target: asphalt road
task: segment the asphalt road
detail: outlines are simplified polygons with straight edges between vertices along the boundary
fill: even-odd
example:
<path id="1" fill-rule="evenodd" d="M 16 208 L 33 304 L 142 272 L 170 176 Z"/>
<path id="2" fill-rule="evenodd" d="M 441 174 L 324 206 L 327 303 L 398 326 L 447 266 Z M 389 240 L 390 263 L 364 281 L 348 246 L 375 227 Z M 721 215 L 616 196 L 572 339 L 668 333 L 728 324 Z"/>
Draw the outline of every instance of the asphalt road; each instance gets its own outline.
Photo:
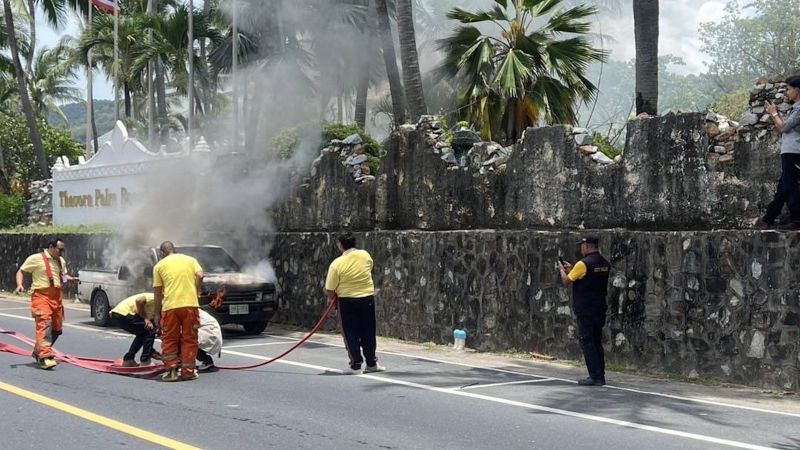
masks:
<path id="1" fill-rule="evenodd" d="M 164 447 L 217 449 L 300 448 L 400 448 L 657 449 L 763 448 L 800 449 L 800 401 L 795 397 L 778 397 L 755 390 L 697 386 L 609 373 L 609 387 L 578 387 L 572 380 L 584 372 L 557 364 L 528 364 L 517 360 L 455 354 L 402 343 L 379 342 L 380 361 L 389 371 L 375 375 L 342 376 L 347 359 L 337 336 L 320 336 L 277 363 L 252 370 L 202 374 L 198 381 L 171 383 L 98 373 L 61 363 L 54 371 L 41 371 L 30 358 L 0 352 L 0 402 L 3 412 L 0 427 L 0 449 L 143 449 Z M 85 308 L 68 308 L 65 332 L 58 342 L 58 349 L 69 354 L 119 359 L 132 339 L 121 331 L 92 327 Z M 254 338 L 228 332 L 220 365 L 252 364 L 283 351 L 296 341 L 297 333 L 269 334 Z M 18 299 L 0 299 L 0 328 L 31 334 L 33 326 L 27 305 Z M 18 343 L 9 337 L 0 335 L 0 341 Z"/>

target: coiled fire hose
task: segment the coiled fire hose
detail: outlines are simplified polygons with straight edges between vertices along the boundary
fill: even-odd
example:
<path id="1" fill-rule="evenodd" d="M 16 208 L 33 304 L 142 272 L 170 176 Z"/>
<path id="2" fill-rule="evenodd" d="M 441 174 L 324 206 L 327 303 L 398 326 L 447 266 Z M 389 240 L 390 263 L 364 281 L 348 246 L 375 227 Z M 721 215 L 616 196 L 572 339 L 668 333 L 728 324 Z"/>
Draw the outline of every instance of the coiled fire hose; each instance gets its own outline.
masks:
<path id="1" fill-rule="evenodd" d="M 57 360 L 87 369 L 105 373 L 111 373 L 146 378 L 152 378 L 164 372 L 164 365 L 132 367 L 122 367 L 114 360 L 74 356 L 62 353 L 53 348 L 53 354 Z M 334 295 L 323 314 L 315 325 L 305 336 L 286 351 L 270 359 L 256 364 L 233 366 L 216 366 L 225 370 L 245 370 L 264 366 L 284 357 L 302 345 L 309 339 L 324 325 L 337 303 L 338 298 Z M 11 344 L 0 343 L 0 351 L 25 356 L 32 356 L 30 351 Z M 31 346 L 35 346 L 35 341 L 20 333 L 0 328 L 0 333 L 14 338 Z"/>

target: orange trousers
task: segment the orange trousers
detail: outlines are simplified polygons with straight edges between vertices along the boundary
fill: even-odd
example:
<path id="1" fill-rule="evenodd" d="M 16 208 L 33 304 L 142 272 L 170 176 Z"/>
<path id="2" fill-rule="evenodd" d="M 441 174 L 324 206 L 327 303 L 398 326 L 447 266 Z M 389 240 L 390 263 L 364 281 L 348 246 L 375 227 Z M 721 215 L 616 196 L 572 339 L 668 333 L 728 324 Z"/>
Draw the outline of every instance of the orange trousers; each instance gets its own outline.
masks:
<path id="1" fill-rule="evenodd" d="M 60 287 L 50 287 L 43 289 L 38 289 L 33 292 L 31 299 L 31 314 L 35 321 L 35 345 L 33 351 L 33 355 L 37 360 L 54 356 L 52 346 L 62 333 L 64 312 Z"/>
<path id="2" fill-rule="evenodd" d="M 162 356 L 165 367 L 169 370 L 181 366 L 181 378 L 188 379 L 194 376 L 196 359 L 198 350 L 198 330 L 200 323 L 198 307 L 182 307 L 163 311 L 161 317 L 162 339 Z"/>

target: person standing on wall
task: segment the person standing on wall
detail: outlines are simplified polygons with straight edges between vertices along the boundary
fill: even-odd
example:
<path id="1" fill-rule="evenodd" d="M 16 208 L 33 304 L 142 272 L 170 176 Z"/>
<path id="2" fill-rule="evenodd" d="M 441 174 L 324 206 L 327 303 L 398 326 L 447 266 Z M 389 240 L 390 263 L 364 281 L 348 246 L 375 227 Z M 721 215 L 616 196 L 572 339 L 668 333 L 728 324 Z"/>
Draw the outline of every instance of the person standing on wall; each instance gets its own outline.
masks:
<path id="1" fill-rule="evenodd" d="M 347 374 L 360 374 L 362 363 L 366 362 L 364 373 L 381 372 L 387 370 L 378 364 L 376 353 L 376 325 L 374 287 L 372 276 L 373 260 L 367 251 L 356 248 L 356 240 L 352 233 L 346 233 L 338 237 L 336 246 L 341 255 L 329 265 L 325 286 L 330 301 L 335 301 L 338 296 L 338 304 L 341 330 L 349 359 L 349 368 L 343 372 Z"/>
<path id="2" fill-rule="evenodd" d="M 605 323 L 607 306 L 606 300 L 608 283 L 610 272 L 610 263 L 599 253 L 599 238 L 594 236 L 585 236 L 579 242 L 582 259 L 573 266 L 569 262 L 558 260 L 557 265 L 563 286 L 573 285 L 573 308 L 578 327 L 579 341 L 590 377 L 578 381 L 578 385 L 595 386 L 605 386 L 605 366 L 604 351 L 602 343 L 602 330 Z"/>
<path id="3" fill-rule="evenodd" d="M 766 103 L 766 110 L 771 116 L 776 128 L 781 131 L 781 175 L 774 198 L 768 206 L 764 216 L 756 220 L 754 226 L 759 229 L 767 229 L 772 227 L 775 220 L 781 212 L 784 204 L 789 207 L 790 215 L 790 221 L 781 227 L 783 229 L 800 230 L 800 188 L 798 184 L 800 180 L 800 76 L 789 77 L 786 82 L 788 87 L 784 98 L 794 105 L 785 118 L 781 117 L 775 105 L 771 103 Z"/>
<path id="4" fill-rule="evenodd" d="M 162 360 L 167 370 L 161 379 L 168 382 L 193 380 L 198 378 L 195 361 L 198 350 L 198 329 L 200 325 L 199 312 L 199 291 L 203 277 L 203 269 L 194 257 L 176 253 L 174 243 L 165 240 L 160 246 L 161 260 L 153 267 L 153 281 L 155 301 L 155 314 L 156 326 L 162 328 Z M 180 365 L 180 378 L 177 374 Z"/>
<path id="5" fill-rule="evenodd" d="M 35 322 L 35 344 L 32 355 L 43 370 L 52 369 L 57 365 L 52 348 L 57 339 L 62 333 L 63 328 L 64 312 L 62 301 L 62 288 L 66 282 L 79 283 L 78 277 L 68 276 L 66 262 L 62 255 L 66 252 L 64 240 L 57 238 L 48 242 L 48 246 L 45 251 L 31 255 L 27 258 L 16 273 L 16 293 L 20 294 L 25 291 L 23 284 L 25 272 L 32 275 L 32 281 L 31 312 Z"/>

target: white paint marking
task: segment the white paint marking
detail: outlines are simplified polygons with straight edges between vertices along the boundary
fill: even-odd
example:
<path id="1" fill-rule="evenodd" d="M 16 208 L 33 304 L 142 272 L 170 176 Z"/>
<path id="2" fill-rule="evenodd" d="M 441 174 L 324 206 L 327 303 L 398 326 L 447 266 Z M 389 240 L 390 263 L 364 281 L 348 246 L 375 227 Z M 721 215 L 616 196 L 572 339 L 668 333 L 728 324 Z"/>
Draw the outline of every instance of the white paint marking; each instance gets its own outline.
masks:
<path id="1" fill-rule="evenodd" d="M 466 397 L 496 403 L 587 420 L 615 425 L 629 428 L 675 436 L 738 448 L 757 450 L 772 450 L 771 448 L 747 443 L 653 426 L 566 410 L 528 403 L 446 388 L 432 386 L 391 378 L 387 376 L 378 376 L 366 374 L 355 375 L 356 376 L 386 383 L 393 384 L 435 392 Z M 329 372 L 342 373 L 342 370 L 317 365 L 302 363 L 286 360 L 278 360 L 274 362 Z M 232 351 L 224 351 L 230 354 L 260 360 L 269 360 L 271 357 Z"/>
<path id="2" fill-rule="evenodd" d="M 773 414 L 800 418 L 800 414 L 782 411 L 766 409 L 695 398 L 629 388 L 607 385 L 603 388 L 613 389 L 635 393 L 697 403 L 769 414 Z M 419 355 L 395 352 L 377 351 L 379 353 L 418 359 L 440 363 L 518 375 L 571 383 L 577 383 L 573 380 L 565 379 L 503 369 L 437 359 Z M 105 333 L 117 336 L 130 336 L 130 334 L 103 330 L 69 323 L 65 323 L 64 326 L 97 333 Z M 25 320 L 33 321 L 32 317 L 19 316 L 0 312 L 0 316 Z M 343 345 L 310 340 L 308 342 L 327 346 L 343 348 Z M 297 341 L 301 339 L 275 335 L 263 335 L 265 336 Z M 341 374 L 341 369 L 324 369 Z M 264 360 L 271 358 L 260 358 Z M 278 361 L 286 363 L 289 361 Z"/>
<path id="3" fill-rule="evenodd" d="M 675 395 L 610 385 L 606 384 L 603 388 L 625 391 L 639 394 L 710 405 L 743 410 L 762 413 L 773 414 L 800 418 L 800 414 L 727 403 L 716 401 Z M 524 376 L 539 378 L 548 378 L 552 380 L 576 384 L 575 380 L 552 377 L 524 372 L 510 370 L 445 360 L 438 359 L 420 355 L 383 351 L 378 350 L 377 353 L 424 360 L 439 363 L 492 371 L 500 373 L 513 374 Z M 308 340 L 312 343 L 334 347 L 343 348 L 345 346 L 338 344 L 334 344 L 312 340 Z M 279 337 L 287 339 L 299 340 L 299 339 L 275 335 L 265 335 L 271 337 Z"/>
<path id="4" fill-rule="evenodd" d="M 27 307 L 9 307 L 7 308 L 0 308 L 0 311 L 17 310 L 27 310 L 31 308 Z"/>
<path id="5" fill-rule="evenodd" d="M 272 342 L 253 344 L 245 344 L 237 345 L 223 346 L 223 349 L 229 349 L 242 348 L 262 346 L 281 345 L 286 345 L 290 344 L 295 341 L 284 341 L 280 342 Z"/>
<path id="6" fill-rule="evenodd" d="M 494 387 L 501 386 L 511 385 L 526 384 L 537 383 L 549 381 L 557 381 L 551 378 L 545 378 L 543 379 L 524 380 L 518 381 L 506 382 L 500 383 L 482 384 L 478 384 L 462 386 L 450 388 L 448 389 L 452 390 L 459 390 L 474 389 Z"/>

